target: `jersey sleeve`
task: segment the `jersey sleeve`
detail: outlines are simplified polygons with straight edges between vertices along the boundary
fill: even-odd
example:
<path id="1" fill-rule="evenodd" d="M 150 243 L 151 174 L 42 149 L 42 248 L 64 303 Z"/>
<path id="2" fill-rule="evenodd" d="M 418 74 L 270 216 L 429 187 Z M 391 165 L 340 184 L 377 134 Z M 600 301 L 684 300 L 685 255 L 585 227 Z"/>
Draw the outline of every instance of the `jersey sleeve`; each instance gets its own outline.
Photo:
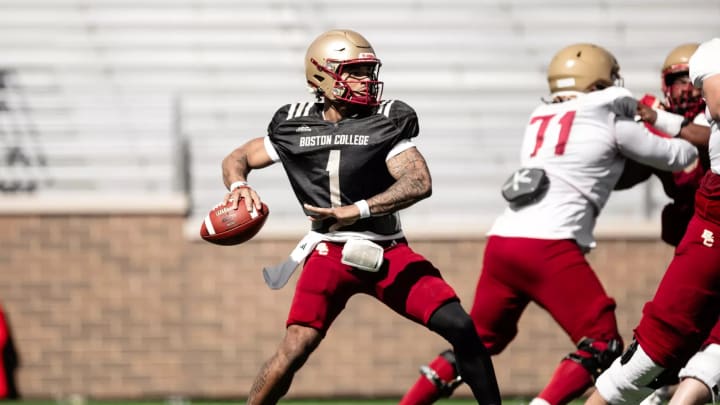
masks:
<path id="1" fill-rule="evenodd" d="M 623 87 L 614 86 L 598 91 L 594 91 L 587 94 L 587 98 L 590 104 L 600 105 L 604 105 L 611 104 L 617 99 L 625 97 L 633 97 L 631 91 Z"/>
<path id="2" fill-rule="evenodd" d="M 691 143 L 679 138 L 665 138 L 651 134 L 642 125 L 630 120 L 620 120 L 615 123 L 617 145 L 621 154 L 631 159 L 661 170 L 674 171 L 683 169 L 697 158 L 697 150 Z"/>
<path id="3" fill-rule="evenodd" d="M 708 77 L 720 74 L 720 38 L 714 38 L 701 44 L 689 60 L 689 74 L 694 86 L 698 88 L 702 88 L 702 82 Z"/>
<path id="4" fill-rule="evenodd" d="M 707 116 L 704 112 L 700 114 L 696 115 L 692 122 L 692 123 L 697 125 L 706 127 L 710 127 L 710 123 L 708 121 Z"/>
<path id="5" fill-rule="evenodd" d="M 609 98 L 612 100 L 623 97 L 633 97 L 633 96 L 632 92 L 628 89 L 624 87 L 614 86 L 613 86 L 604 90 L 604 92 L 607 92 Z"/>
<path id="6" fill-rule="evenodd" d="M 292 104 L 286 104 L 278 109 L 273 116 L 267 128 L 267 135 L 263 138 L 265 149 L 273 162 L 277 162 L 281 160 L 280 153 L 287 150 L 287 137 L 281 137 L 278 130 L 279 125 L 287 120 Z"/>
<path id="7" fill-rule="evenodd" d="M 409 139 L 403 139 L 392 148 L 388 153 L 386 157 L 386 161 L 406 150 L 417 146 Z"/>
<path id="8" fill-rule="evenodd" d="M 419 135 L 419 126 L 417 114 L 413 108 L 407 104 L 399 100 L 392 100 L 380 108 L 380 113 L 385 114 L 401 132 L 401 139 L 410 139 Z"/>
<path id="9" fill-rule="evenodd" d="M 274 145 L 273 145 L 269 135 L 263 138 L 263 142 L 265 150 L 268 155 L 274 163 L 276 163 L 281 160 L 280 159 L 279 155 Z"/>
<path id="10" fill-rule="evenodd" d="M 289 110 L 291 105 L 287 104 L 278 109 L 273 116 L 271 121 L 268 126 L 267 131 L 267 135 L 272 138 L 276 131 L 275 131 L 279 124 L 287 119 Z"/>
<path id="11" fill-rule="evenodd" d="M 588 93 L 585 97 L 585 105 L 592 106 L 605 109 L 606 108 L 617 117 L 621 117 L 634 118 L 637 108 L 638 101 L 634 99 L 631 92 L 626 88 L 617 86 L 613 86 L 602 90 Z"/>

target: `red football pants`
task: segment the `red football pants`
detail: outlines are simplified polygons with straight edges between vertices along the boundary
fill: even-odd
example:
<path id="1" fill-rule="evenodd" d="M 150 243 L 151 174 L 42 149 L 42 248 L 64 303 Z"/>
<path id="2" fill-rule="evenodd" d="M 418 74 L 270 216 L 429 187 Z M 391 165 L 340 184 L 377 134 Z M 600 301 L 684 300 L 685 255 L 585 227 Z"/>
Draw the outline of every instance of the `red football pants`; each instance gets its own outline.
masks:
<path id="1" fill-rule="evenodd" d="M 715 325 L 711 332 L 709 337 L 707 338 L 703 344 L 703 346 L 705 346 L 711 344 L 716 344 L 720 345 L 720 321 L 715 324 Z"/>
<path id="2" fill-rule="evenodd" d="M 635 331 L 635 335 L 640 344 L 651 359 L 660 365 L 667 368 L 681 366 L 697 351 L 717 322 L 720 314 L 720 238 L 720 225 L 702 218 L 696 214 L 689 223 L 687 231 L 675 252 L 675 255 L 660 283 L 653 299 L 645 304 L 641 321 Z"/>
<path id="3" fill-rule="evenodd" d="M 425 326 L 432 314 L 445 303 L 458 299 L 453 289 L 442 277 L 438 269 L 421 255 L 415 252 L 404 242 L 385 249 L 385 264 L 381 270 L 376 273 L 355 269 L 341 263 L 343 245 L 329 242 L 321 242 L 307 260 L 298 281 L 287 322 L 287 326 L 295 324 L 309 326 L 325 333 L 353 295 L 363 293 L 374 297 L 399 314 Z"/>
<path id="4" fill-rule="evenodd" d="M 547 240 L 490 236 L 485 251 L 482 273 L 478 282 L 471 314 L 481 338 L 493 355 L 501 352 L 517 334 L 517 322 L 530 301 L 535 302 L 550 313 L 575 344 L 585 337 L 606 341 L 620 337 L 614 312 L 616 305 L 614 300 L 607 295 L 599 280 L 587 262 L 581 250 L 573 240 Z"/>

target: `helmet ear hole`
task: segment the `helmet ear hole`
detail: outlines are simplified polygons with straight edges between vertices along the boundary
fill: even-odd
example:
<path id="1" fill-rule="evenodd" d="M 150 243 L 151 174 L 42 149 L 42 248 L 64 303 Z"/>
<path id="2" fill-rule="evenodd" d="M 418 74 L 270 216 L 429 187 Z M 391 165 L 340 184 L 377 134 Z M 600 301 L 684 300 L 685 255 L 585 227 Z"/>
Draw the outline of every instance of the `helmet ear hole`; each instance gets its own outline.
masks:
<path id="1" fill-rule="evenodd" d="M 325 80 L 326 79 L 322 76 L 318 75 L 313 75 L 314 78 L 319 82 L 321 82 Z"/>

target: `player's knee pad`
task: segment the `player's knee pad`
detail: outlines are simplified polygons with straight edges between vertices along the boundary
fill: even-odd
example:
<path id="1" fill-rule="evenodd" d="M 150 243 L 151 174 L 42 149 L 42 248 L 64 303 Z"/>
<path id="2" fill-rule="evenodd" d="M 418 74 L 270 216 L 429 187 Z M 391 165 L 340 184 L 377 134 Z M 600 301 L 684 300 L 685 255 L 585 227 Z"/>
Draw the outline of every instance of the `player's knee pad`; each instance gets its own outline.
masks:
<path id="1" fill-rule="evenodd" d="M 707 386 L 710 390 L 712 397 L 714 403 L 718 397 L 718 387 L 720 384 L 720 345 L 716 344 L 711 344 L 695 354 L 687 363 L 685 367 L 680 370 L 679 375 L 680 378 L 695 378 Z"/>
<path id="2" fill-rule="evenodd" d="M 440 356 L 451 365 L 454 371 L 454 378 L 447 381 L 440 377 L 436 370 L 433 368 L 434 364 L 430 364 L 429 366 L 422 366 L 420 369 L 420 373 L 431 382 L 435 385 L 439 392 L 441 397 L 449 397 L 462 382 L 458 369 L 455 354 L 450 350 L 441 353 Z"/>
<path id="3" fill-rule="evenodd" d="M 620 358 L 616 358 L 608 369 L 600 375 L 596 382 L 596 389 L 605 401 L 611 404 L 639 403 L 655 390 L 648 386 L 661 374 L 664 368 L 653 361 L 635 341 L 634 341 Z"/>
<path id="4" fill-rule="evenodd" d="M 566 356 L 565 358 L 576 362 L 583 366 L 592 376 L 594 380 L 605 370 L 609 367 L 612 363 L 622 352 L 622 343 L 620 339 L 612 339 L 608 341 L 600 341 L 588 338 L 583 338 L 577 345 L 577 351 Z"/>

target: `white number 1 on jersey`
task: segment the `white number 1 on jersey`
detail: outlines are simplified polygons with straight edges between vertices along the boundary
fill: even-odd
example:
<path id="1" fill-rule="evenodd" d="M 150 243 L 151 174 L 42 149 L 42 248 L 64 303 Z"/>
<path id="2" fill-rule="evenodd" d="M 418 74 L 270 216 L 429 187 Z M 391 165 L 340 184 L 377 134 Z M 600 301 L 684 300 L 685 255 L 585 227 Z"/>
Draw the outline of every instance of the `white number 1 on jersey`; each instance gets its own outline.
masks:
<path id="1" fill-rule="evenodd" d="M 341 207 L 339 171 L 341 152 L 340 150 L 330 150 L 326 170 L 328 172 L 329 180 L 330 202 L 332 207 Z"/>

